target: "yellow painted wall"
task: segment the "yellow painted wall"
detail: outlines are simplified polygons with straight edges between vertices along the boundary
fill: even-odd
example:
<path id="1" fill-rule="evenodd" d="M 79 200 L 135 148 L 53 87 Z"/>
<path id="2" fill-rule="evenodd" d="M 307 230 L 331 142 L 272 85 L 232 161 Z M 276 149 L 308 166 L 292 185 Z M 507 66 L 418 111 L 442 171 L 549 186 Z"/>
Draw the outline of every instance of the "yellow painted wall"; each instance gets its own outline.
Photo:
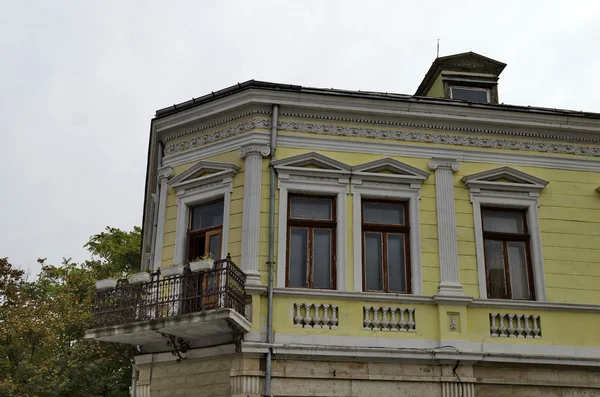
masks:
<path id="1" fill-rule="evenodd" d="M 440 74 L 436 79 L 429 90 L 426 95 L 428 97 L 440 98 L 444 98 L 444 90 L 442 78 L 442 74 Z"/>
<path id="2" fill-rule="evenodd" d="M 600 303 L 600 229 L 600 196 L 595 190 L 600 184 L 600 173 L 531 167 L 511 166 L 517 169 L 547 180 L 551 183 L 540 194 L 540 223 L 547 288 L 548 300 L 556 302 L 581 303 Z M 469 191 L 460 180 L 463 176 L 499 167 L 495 164 L 461 162 L 461 168 L 454 176 L 460 280 L 467 295 L 478 297 L 478 279 L 472 206 L 469 200 Z M 422 261 L 423 282 L 425 295 L 435 295 L 439 281 L 439 270 L 435 189 L 435 177 L 434 172 L 422 185 L 420 205 Z M 241 170 L 235 175 L 231 206 L 229 238 L 229 249 L 235 262 L 241 265 L 241 235 L 244 182 L 244 161 L 238 157 L 237 151 L 231 151 L 205 160 L 230 162 L 240 166 Z M 263 161 L 259 263 L 263 283 L 267 284 L 267 268 L 269 220 L 269 171 L 268 158 Z M 163 256 L 163 266 L 170 266 L 173 260 L 177 209 L 175 193 L 169 188 L 167 203 Z M 347 196 L 347 258 L 346 269 L 348 290 L 353 290 L 353 271 L 355 264 L 352 246 L 352 195 Z M 322 154 L 350 165 L 355 165 L 379 159 L 382 155 L 328 151 L 318 151 Z M 278 146 L 275 158 L 281 159 L 305 153 L 311 150 Z M 389 156 L 423 170 L 428 170 L 428 159 L 396 156 Z M 279 191 L 276 190 L 275 213 L 275 259 L 277 254 Z M 175 168 L 176 175 L 191 167 L 190 163 Z M 369 138 L 345 138 L 339 139 L 359 141 L 376 141 Z M 283 132 L 282 135 L 305 135 L 309 134 Z M 509 150 L 487 149 L 493 152 L 505 152 Z"/>

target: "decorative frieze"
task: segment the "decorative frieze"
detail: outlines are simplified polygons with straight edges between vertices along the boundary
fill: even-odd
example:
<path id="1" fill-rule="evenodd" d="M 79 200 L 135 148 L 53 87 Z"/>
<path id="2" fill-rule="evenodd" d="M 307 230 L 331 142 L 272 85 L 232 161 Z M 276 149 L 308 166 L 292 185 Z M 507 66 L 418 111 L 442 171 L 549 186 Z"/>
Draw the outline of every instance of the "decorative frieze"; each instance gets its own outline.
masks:
<path id="1" fill-rule="evenodd" d="M 404 332 L 416 332 L 415 311 L 413 308 L 398 308 L 388 307 L 364 306 L 363 309 L 364 315 L 363 326 L 365 330 Z"/>
<path id="2" fill-rule="evenodd" d="M 490 333 L 491 337 L 512 338 L 541 339 L 541 324 L 539 315 L 520 314 L 490 313 Z"/>
<path id="3" fill-rule="evenodd" d="M 382 128 L 361 127 L 356 124 L 347 126 L 328 124 L 307 123 L 292 121 L 278 121 L 278 130 L 285 131 L 301 132 L 332 136 L 363 137 L 403 142 L 426 143 L 482 148 L 502 149 L 529 152 L 537 152 L 559 154 L 569 154 L 583 156 L 600 157 L 600 147 L 565 143 L 549 143 L 537 141 L 530 141 L 492 138 L 483 136 L 440 134 L 434 134 L 411 131 L 401 131 Z M 168 156 L 235 136 L 254 129 L 271 129 L 271 119 L 257 119 L 250 120 L 222 129 L 174 143 L 170 143 L 165 146 L 165 155 Z M 419 128 L 433 128 L 443 130 L 453 130 L 452 126 L 412 125 L 404 125 L 399 122 L 398 127 Z M 509 132 L 497 131 L 491 131 L 487 133 L 496 133 L 509 136 Z M 563 137 L 554 139 L 567 139 Z"/>
<path id="4" fill-rule="evenodd" d="M 296 303 L 294 305 L 294 315 L 293 320 L 296 327 L 308 328 L 337 329 L 338 327 L 338 306 L 329 304 Z"/>

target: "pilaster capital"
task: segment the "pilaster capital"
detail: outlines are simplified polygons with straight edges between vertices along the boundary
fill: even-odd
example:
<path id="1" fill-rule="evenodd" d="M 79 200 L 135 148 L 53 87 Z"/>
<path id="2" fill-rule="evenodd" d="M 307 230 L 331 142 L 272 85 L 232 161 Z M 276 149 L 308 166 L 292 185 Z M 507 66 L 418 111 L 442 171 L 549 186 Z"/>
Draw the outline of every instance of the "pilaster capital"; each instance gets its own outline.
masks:
<path id="1" fill-rule="evenodd" d="M 167 180 L 170 178 L 174 175 L 174 170 L 170 167 L 163 167 L 158 170 L 158 181 Z"/>
<path id="2" fill-rule="evenodd" d="M 434 171 L 438 169 L 447 169 L 455 172 L 459 170 L 460 166 L 459 162 L 455 159 L 447 158 L 432 158 L 429 162 L 429 168 Z"/>
<path id="3" fill-rule="evenodd" d="M 250 145 L 245 145 L 240 148 L 238 152 L 239 157 L 243 159 L 249 156 L 260 156 L 264 157 L 268 156 L 271 152 L 270 147 L 266 145 L 248 144 Z"/>

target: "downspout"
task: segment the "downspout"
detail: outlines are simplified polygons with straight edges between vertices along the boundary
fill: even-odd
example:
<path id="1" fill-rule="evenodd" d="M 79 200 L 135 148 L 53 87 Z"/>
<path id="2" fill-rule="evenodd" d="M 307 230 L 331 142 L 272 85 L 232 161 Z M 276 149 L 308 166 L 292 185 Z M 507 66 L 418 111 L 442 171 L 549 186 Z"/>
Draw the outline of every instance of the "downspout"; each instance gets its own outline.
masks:
<path id="1" fill-rule="evenodd" d="M 130 389 L 130 396 L 133 397 L 137 397 L 137 382 L 139 378 L 139 371 L 136 366 L 134 361 L 132 359 L 132 381 Z"/>
<path id="2" fill-rule="evenodd" d="M 273 353 L 272 351 L 273 335 L 272 323 L 273 313 L 273 284 L 274 262 L 274 245 L 275 205 L 275 170 L 272 163 L 275 159 L 275 155 L 277 140 L 277 129 L 279 105 L 274 104 L 272 108 L 272 112 L 270 152 L 270 194 L 269 203 L 270 207 L 269 212 L 269 243 L 268 266 L 268 279 L 267 294 L 268 300 L 267 323 L 267 338 L 268 350 L 266 360 L 265 383 L 265 396 L 271 396 L 270 390 L 271 386 L 272 357 Z"/>

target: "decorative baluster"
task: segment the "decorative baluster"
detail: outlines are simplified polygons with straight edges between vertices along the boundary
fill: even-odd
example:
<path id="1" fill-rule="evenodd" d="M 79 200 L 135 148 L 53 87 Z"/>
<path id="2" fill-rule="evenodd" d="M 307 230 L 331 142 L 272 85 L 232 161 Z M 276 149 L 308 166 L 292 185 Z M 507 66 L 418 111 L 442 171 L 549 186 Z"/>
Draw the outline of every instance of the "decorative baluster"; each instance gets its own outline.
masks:
<path id="1" fill-rule="evenodd" d="M 339 327 L 337 326 L 338 322 L 337 313 L 338 307 L 337 305 L 332 305 L 332 312 L 331 325 L 331 329 L 336 329 Z"/>
<path id="2" fill-rule="evenodd" d="M 312 319 L 310 315 L 310 308 L 314 305 L 305 303 L 303 305 L 305 309 L 305 315 L 303 323 L 304 324 L 304 328 L 308 328 L 311 327 L 311 323 Z"/>
<path id="3" fill-rule="evenodd" d="M 405 308 L 399 308 L 400 314 L 399 331 L 404 332 L 406 332 L 406 324 L 407 324 L 405 320 Z"/>
<path id="4" fill-rule="evenodd" d="M 301 309 L 301 304 L 295 304 L 297 303 L 294 304 L 296 315 L 294 318 L 294 325 L 297 327 L 302 327 L 302 323 L 301 323 L 303 318 L 301 315 L 300 311 Z"/>
<path id="5" fill-rule="evenodd" d="M 499 336 L 502 337 L 507 337 L 506 332 L 506 328 L 504 324 L 506 314 L 502 313 L 500 313 L 499 316 L 500 321 L 499 332 Z"/>
<path id="6" fill-rule="evenodd" d="M 514 335 L 515 329 L 513 326 L 513 318 L 516 316 L 513 314 L 508 314 L 509 324 L 508 330 L 508 334 L 509 338 L 515 338 L 516 336 Z"/>
<path id="7" fill-rule="evenodd" d="M 538 325 L 539 316 L 535 315 L 533 317 L 532 315 L 533 325 L 533 330 L 534 338 L 537 339 L 541 338 L 540 333 L 541 331 L 539 326 Z"/>
<path id="8" fill-rule="evenodd" d="M 524 315 L 525 327 L 525 331 L 524 329 L 525 334 L 525 338 L 533 338 L 532 334 L 532 330 L 529 326 L 529 318 L 532 316 L 528 315 Z"/>
<path id="9" fill-rule="evenodd" d="M 380 308 L 378 307 L 373 307 L 373 329 L 376 330 L 380 330 L 380 323 L 379 316 Z"/>
<path id="10" fill-rule="evenodd" d="M 315 304 L 314 306 L 315 310 L 315 314 L 313 318 L 313 328 L 322 328 L 320 323 L 321 321 L 321 319 L 319 315 L 320 307 L 323 305 L 319 304 Z"/>
<path id="11" fill-rule="evenodd" d="M 498 331 L 498 327 L 496 325 L 496 320 L 497 314 L 495 313 L 490 313 L 490 324 L 491 322 L 490 329 L 491 335 L 492 337 L 496 337 L 498 336 L 497 331 Z"/>
<path id="12" fill-rule="evenodd" d="M 367 306 L 366 306 L 362 309 L 364 309 L 364 319 L 363 323 L 365 331 L 366 330 L 371 330 L 372 328 L 372 323 L 369 317 L 370 317 L 370 315 L 371 307 Z"/>
<path id="13" fill-rule="evenodd" d="M 329 328 L 330 323 L 330 319 L 328 315 L 330 305 L 328 304 L 323 304 L 323 310 L 324 314 L 322 320 L 323 324 L 322 328 Z"/>
<path id="14" fill-rule="evenodd" d="M 416 332 L 415 327 L 415 322 L 413 318 L 414 310 L 415 309 L 406 309 L 408 310 L 409 318 L 407 326 L 408 324 L 408 332 Z"/>
<path id="15" fill-rule="evenodd" d="M 395 308 L 392 308 L 390 309 L 391 313 L 391 321 L 390 323 L 391 331 L 399 332 L 397 327 L 398 323 L 396 320 L 396 311 L 399 309 Z"/>
<path id="16" fill-rule="evenodd" d="M 381 324 L 382 328 L 382 331 L 389 331 L 388 327 L 389 323 L 389 322 L 387 319 L 387 314 L 390 309 L 391 308 L 386 307 L 382 307 L 382 320 Z"/>
<path id="17" fill-rule="evenodd" d="M 523 317 L 524 316 L 520 314 L 516 314 L 517 322 L 517 329 L 516 327 L 517 337 L 519 338 L 523 338 L 523 329 L 521 325 L 521 321 Z"/>

